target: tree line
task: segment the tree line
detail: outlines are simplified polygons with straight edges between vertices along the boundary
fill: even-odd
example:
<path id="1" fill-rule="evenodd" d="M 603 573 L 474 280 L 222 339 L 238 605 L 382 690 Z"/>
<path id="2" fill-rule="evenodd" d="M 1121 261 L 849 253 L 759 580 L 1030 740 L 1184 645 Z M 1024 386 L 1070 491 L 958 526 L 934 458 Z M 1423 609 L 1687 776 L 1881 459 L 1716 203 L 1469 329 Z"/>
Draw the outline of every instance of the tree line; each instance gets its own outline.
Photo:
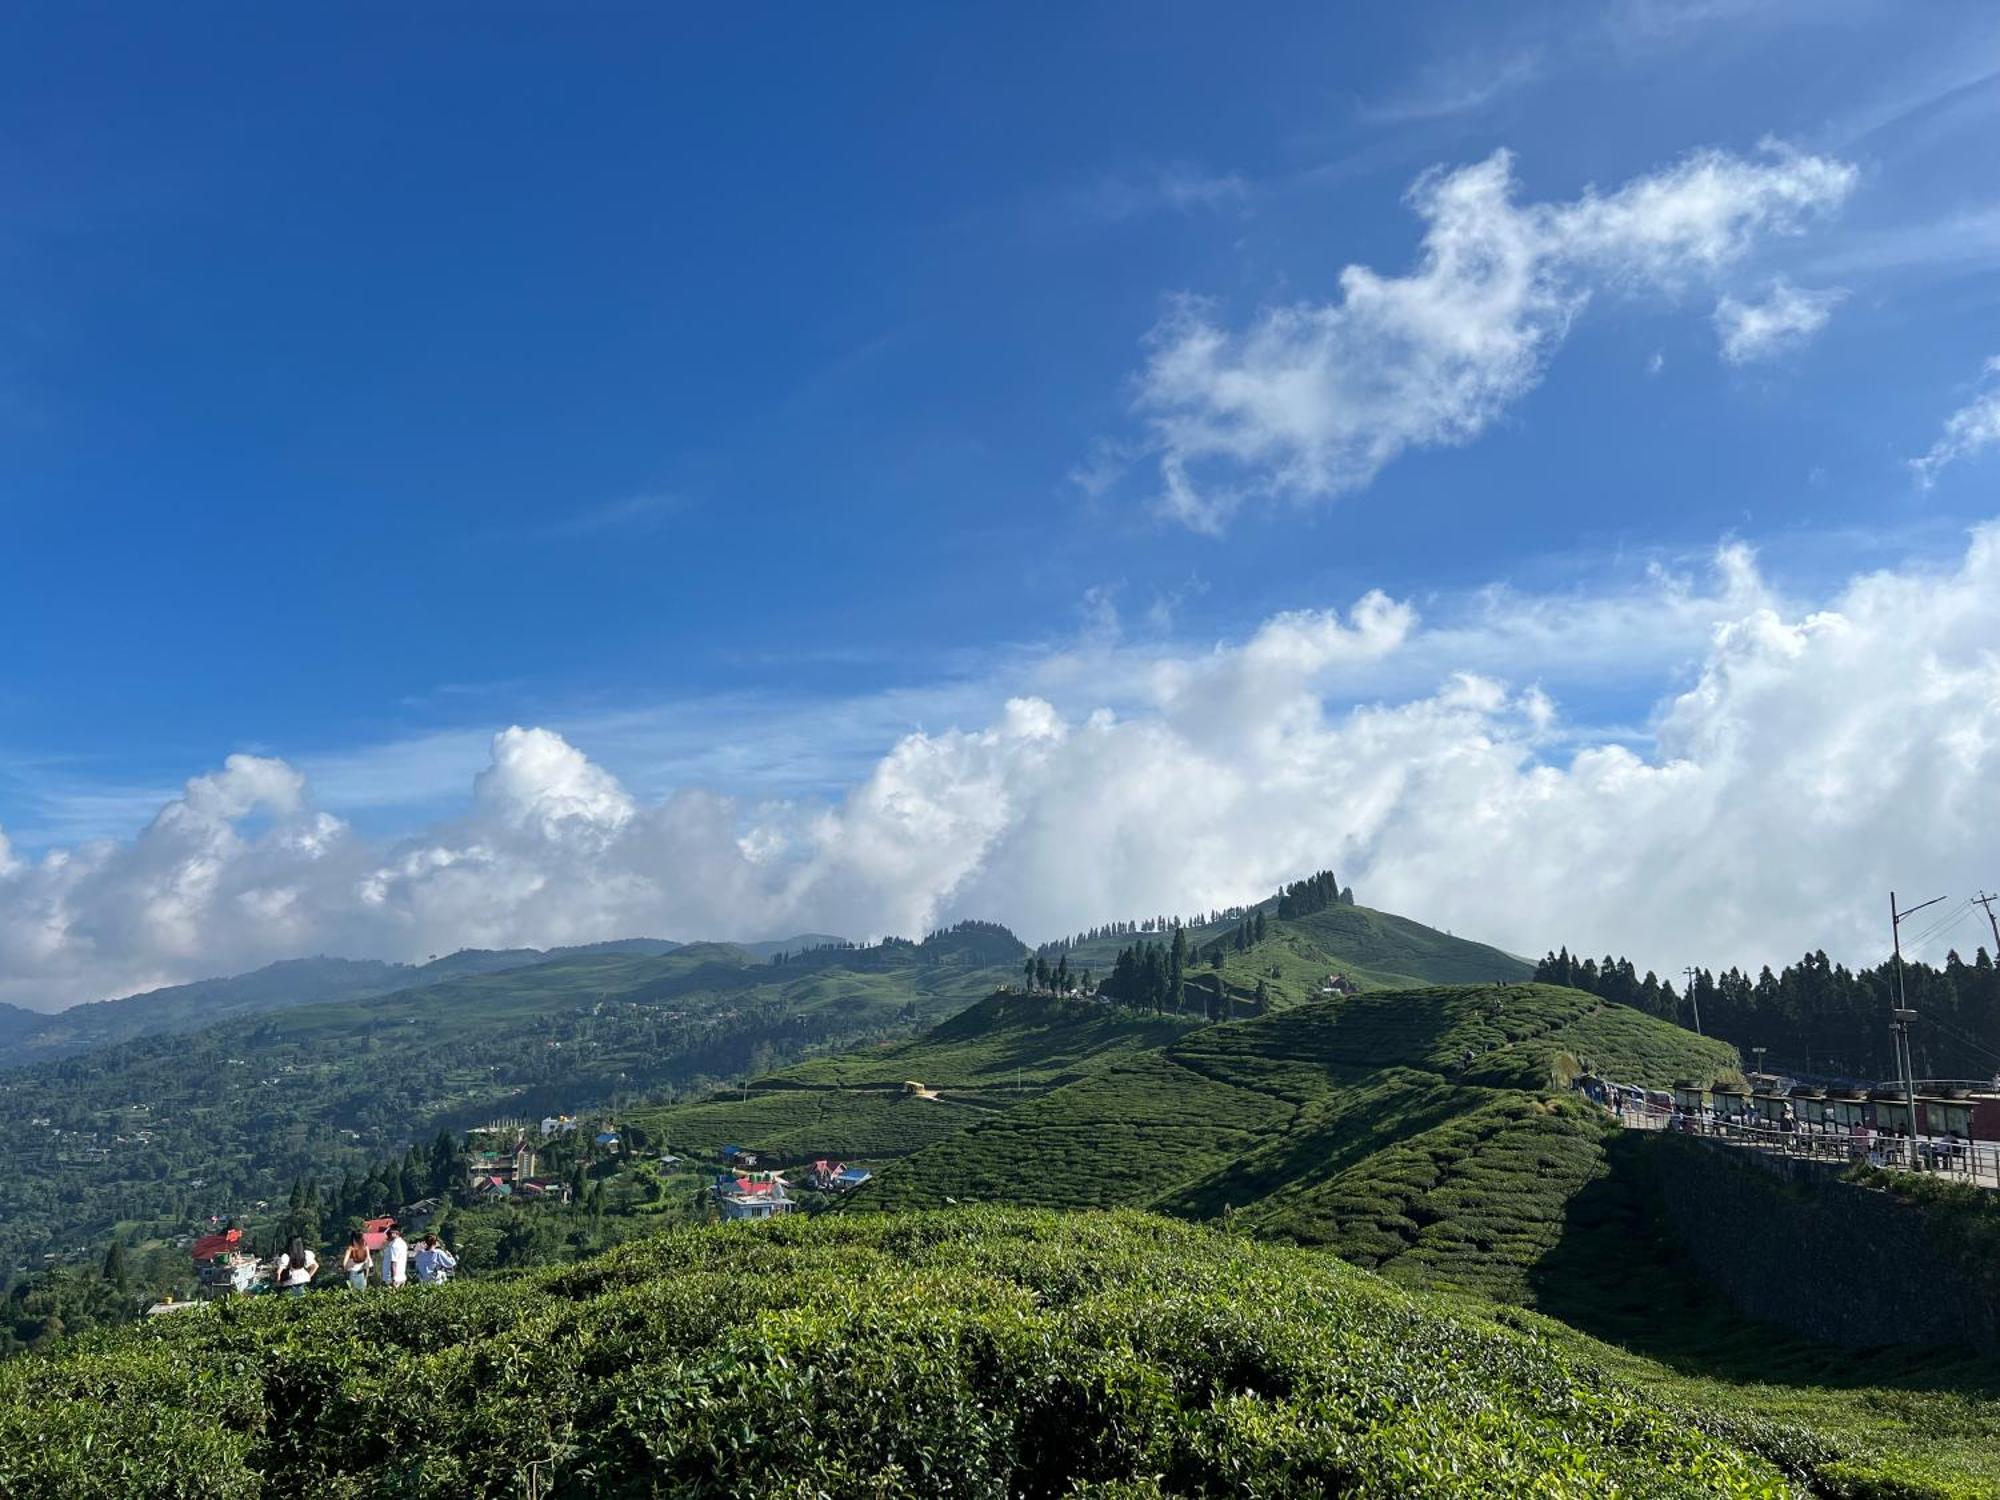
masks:
<path id="1" fill-rule="evenodd" d="M 1578 988 L 1691 1028 L 1698 1010 L 1702 1031 L 1737 1046 L 1748 1058 L 1756 1047 L 1766 1048 L 1766 1066 L 1823 1078 L 1869 1081 L 1892 1079 L 1896 1071 L 1889 1026 L 1898 991 L 1893 961 L 1855 970 L 1832 962 L 1818 950 L 1775 972 L 1766 965 L 1753 977 L 1734 967 L 1719 972 L 1698 967 L 1684 993 L 1649 970 L 1641 976 L 1628 958 L 1577 958 L 1566 947 L 1548 954 L 1536 967 L 1537 980 Z M 1913 1066 L 1920 1077 L 1978 1080 L 2000 1076 L 2000 974 L 1983 946 L 1968 963 L 1953 949 L 1939 966 L 1905 959 L 1902 990 L 1917 1016 L 1912 1032 Z"/>

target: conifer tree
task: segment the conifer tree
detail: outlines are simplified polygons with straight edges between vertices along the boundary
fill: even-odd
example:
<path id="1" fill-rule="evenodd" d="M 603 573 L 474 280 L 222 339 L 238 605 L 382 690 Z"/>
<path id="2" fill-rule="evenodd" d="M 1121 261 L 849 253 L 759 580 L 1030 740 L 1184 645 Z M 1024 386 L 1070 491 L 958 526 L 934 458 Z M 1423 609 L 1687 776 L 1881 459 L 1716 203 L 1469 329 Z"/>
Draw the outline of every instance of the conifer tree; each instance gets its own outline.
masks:
<path id="1" fill-rule="evenodd" d="M 121 1240 L 113 1238 L 108 1246 L 102 1268 L 103 1279 L 113 1285 L 120 1294 L 128 1294 L 130 1290 L 129 1272 L 124 1247 Z"/>

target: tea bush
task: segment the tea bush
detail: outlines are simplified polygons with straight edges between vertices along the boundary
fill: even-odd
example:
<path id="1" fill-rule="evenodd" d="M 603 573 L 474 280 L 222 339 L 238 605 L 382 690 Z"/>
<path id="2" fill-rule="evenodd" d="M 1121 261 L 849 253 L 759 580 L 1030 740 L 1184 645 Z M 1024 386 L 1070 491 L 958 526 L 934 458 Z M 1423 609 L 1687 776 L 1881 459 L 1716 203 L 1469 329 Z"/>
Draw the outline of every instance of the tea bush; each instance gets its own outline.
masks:
<path id="1" fill-rule="evenodd" d="M 499 1282 L 207 1307 L 0 1367 L 0 1492 L 12 1497 L 361 1495 L 391 1488 L 440 1497 L 521 1495 L 531 1471 L 545 1496 L 1034 1496 L 1788 1496 L 1794 1490 L 1775 1466 L 1536 1335 L 1438 1308 L 1328 1259 L 1154 1217 L 973 1211 L 905 1216 L 846 1216 L 676 1232 L 575 1266 Z"/>

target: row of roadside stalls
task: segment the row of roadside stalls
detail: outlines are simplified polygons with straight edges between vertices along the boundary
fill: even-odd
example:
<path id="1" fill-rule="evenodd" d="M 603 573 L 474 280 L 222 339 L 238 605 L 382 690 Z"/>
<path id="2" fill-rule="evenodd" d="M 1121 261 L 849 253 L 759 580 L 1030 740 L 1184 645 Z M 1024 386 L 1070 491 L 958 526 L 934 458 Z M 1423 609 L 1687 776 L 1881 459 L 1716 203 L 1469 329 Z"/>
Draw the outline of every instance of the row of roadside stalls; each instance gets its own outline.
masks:
<path id="1" fill-rule="evenodd" d="M 1786 1087 L 1773 1077 L 1754 1076 L 1749 1086 L 1720 1085 L 1709 1089 L 1685 1081 L 1674 1086 L 1674 1108 L 1684 1116 L 1694 1116 L 1744 1128 L 1785 1130 L 1787 1118 L 1794 1130 L 1815 1134 L 1851 1136 L 1864 1131 L 1891 1137 L 1910 1136 L 1910 1104 L 1901 1091 L 1887 1088 L 1867 1090 L 1797 1085 Z M 1917 1136 L 1960 1141 L 2000 1141 L 2000 1093 L 1955 1088 L 1916 1096 Z"/>

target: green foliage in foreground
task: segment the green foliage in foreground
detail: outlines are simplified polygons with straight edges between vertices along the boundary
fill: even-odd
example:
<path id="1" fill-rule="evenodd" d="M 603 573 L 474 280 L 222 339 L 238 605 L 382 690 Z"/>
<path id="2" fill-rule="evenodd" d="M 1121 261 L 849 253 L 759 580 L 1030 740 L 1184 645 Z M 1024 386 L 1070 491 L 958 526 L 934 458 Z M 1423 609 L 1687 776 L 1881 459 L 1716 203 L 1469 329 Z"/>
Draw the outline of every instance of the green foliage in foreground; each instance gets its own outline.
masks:
<path id="1" fill-rule="evenodd" d="M 241 1500 L 275 1494 L 358 1495 L 389 1487 L 442 1497 L 522 1494 L 534 1465 L 544 1495 L 968 1496 L 1331 1495 L 1361 1497 L 1783 1497 L 1798 1491 L 1771 1461 L 1545 1339 L 1415 1298 L 1327 1259 L 1159 1219 L 976 1212 L 894 1218 L 841 1218 L 679 1232 L 570 1268 L 503 1282 L 195 1310 L 54 1358 L 34 1356 L 0 1368 L 0 1492 L 21 1500 L 87 1494 Z M 1748 1442 L 1783 1449 L 1802 1472 L 1834 1455 L 1808 1434 L 1764 1426 Z"/>

